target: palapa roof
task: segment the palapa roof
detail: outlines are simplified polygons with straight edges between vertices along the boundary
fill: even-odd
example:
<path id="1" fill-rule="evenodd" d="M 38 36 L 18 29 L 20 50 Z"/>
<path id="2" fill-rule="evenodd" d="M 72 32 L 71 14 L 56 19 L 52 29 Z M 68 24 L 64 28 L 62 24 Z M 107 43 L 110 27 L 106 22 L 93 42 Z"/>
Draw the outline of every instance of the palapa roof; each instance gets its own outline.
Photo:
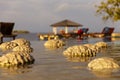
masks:
<path id="1" fill-rule="evenodd" d="M 67 27 L 65 26 L 69 27 L 73 27 L 84 26 L 81 24 L 77 23 L 70 20 L 66 20 L 68 19 L 61 21 L 53 24 L 50 26 L 55 27 L 53 26 L 58 27 L 58 26 L 61 27 Z"/>

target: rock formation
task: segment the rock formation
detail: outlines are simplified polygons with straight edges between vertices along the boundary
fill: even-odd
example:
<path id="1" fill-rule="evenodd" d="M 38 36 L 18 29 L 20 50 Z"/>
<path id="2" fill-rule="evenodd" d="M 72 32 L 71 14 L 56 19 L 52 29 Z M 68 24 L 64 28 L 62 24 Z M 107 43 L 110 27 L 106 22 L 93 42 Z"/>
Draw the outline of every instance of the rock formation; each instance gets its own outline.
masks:
<path id="1" fill-rule="evenodd" d="M 10 50 L 19 45 L 13 42 L 6 42 L 1 44 L 0 45 L 0 49 L 3 51 Z"/>
<path id="2" fill-rule="evenodd" d="M 23 38 L 19 38 L 19 39 L 12 40 L 11 42 L 17 43 L 19 45 L 25 45 L 30 46 L 31 44 L 29 43 L 31 42 Z"/>
<path id="3" fill-rule="evenodd" d="M 44 45 L 46 48 L 59 48 L 65 45 L 65 43 L 61 40 L 49 40 L 45 42 Z"/>
<path id="4" fill-rule="evenodd" d="M 6 67 L 13 66 L 18 66 L 22 65 L 22 66 L 26 64 L 30 64 L 34 62 L 34 59 L 29 53 L 25 52 L 18 52 L 12 51 L 14 52 L 8 52 L 8 53 L 1 56 L 0 59 L 0 66 Z"/>
<path id="5" fill-rule="evenodd" d="M 66 49 L 63 53 L 65 56 L 76 57 L 86 57 L 95 56 L 96 54 L 96 52 L 92 51 L 92 49 L 88 47 L 80 45 L 78 46 L 73 46 Z"/>
<path id="6" fill-rule="evenodd" d="M 14 51 L 25 52 L 29 53 L 33 52 L 33 48 L 29 47 L 31 46 L 23 45 L 22 45 L 20 46 L 15 47 L 11 50 Z"/>
<path id="7" fill-rule="evenodd" d="M 30 53 L 33 52 L 33 48 L 31 48 L 30 43 L 31 42 L 25 39 L 21 38 L 19 39 L 18 39 L 8 42 L 3 43 L 0 45 L 0 49 L 3 51 L 7 51 L 7 52 L 3 54 L 0 58 L 0 66 L 17 66 L 21 65 L 30 64 L 34 62 L 34 58 L 32 57 Z"/>
<path id="8" fill-rule="evenodd" d="M 95 45 L 100 48 L 107 48 L 108 47 L 107 43 L 103 42 L 98 42 L 93 45 Z"/>
<path id="9" fill-rule="evenodd" d="M 63 53 L 65 56 L 70 57 L 91 57 L 96 55 L 96 53 L 100 52 L 100 50 L 107 47 L 107 43 L 103 42 L 99 42 L 94 44 L 90 44 L 78 45 L 72 46 L 66 49 Z"/>
<path id="10" fill-rule="evenodd" d="M 111 69 L 116 69 L 120 68 L 120 67 L 114 59 L 107 57 L 103 57 L 101 58 L 97 58 L 93 60 L 88 64 L 88 68 L 91 70 L 100 71 L 100 70 Z"/>

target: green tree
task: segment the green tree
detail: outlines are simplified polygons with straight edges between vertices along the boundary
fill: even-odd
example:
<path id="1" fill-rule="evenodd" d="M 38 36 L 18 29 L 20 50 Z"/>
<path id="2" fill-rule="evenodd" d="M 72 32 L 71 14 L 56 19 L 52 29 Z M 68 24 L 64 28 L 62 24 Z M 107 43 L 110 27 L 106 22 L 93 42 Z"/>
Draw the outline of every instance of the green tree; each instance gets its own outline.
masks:
<path id="1" fill-rule="evenodd" d="M 95 6 L 97 7 L 96 13 L 100 14 L 101 15 L 102 15 L 103 20 L 107 20 L 110 19 L 114 21 L 116 21 L 120 20 L 120 0 L 105 0 L 101 2 L 100 5 Z"/>

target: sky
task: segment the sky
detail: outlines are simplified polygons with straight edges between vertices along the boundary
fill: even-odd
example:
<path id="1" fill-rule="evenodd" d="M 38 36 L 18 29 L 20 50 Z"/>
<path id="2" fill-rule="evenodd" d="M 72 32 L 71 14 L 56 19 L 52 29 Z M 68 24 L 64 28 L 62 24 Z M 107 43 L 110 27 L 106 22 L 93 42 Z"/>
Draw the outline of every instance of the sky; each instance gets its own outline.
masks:
<path id="1" fill-rule="evenodd" d="M 89 32 L 101 32 L 104 27 L 106 26 L 115 27 L 115 32 L 120 32 L 120 22 L 117 22 L 113 24 L 111 21 L 104 22 L 101 17 L 101 16 L 96 15 L 96 10 L 98 9 L 94 6 L 100 4 L 101 1 L 104 1 L 102 0 L 0 0 L 0 22 L 13 22 L 15 23 L 14 30 L 26 30 L 32 32 L 38 32 L 36 33 L 43 32 L 52 32 L 52 28 L 50 25 L 57 22 L 67 19 L 74 21 L 83 25 L 83 27 L 85 27 L 89 28 Z"/>

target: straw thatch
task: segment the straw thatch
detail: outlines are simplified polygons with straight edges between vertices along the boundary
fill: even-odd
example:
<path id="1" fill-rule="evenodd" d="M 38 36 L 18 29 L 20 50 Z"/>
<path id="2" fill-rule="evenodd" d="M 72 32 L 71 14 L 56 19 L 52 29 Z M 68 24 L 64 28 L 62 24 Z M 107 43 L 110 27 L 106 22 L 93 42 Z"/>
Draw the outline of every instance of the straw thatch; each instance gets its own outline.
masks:
<path id="1" fill-rule="evenodd" d="M 60 26 L 58 27 L 65 27 L 65 26 L 69 27 L 73 27 L 84 26 L 80 24 L 72 21 L 70 20 L 66 20 L 68 19 L 61 21 L 51 25 L 52 27 L 56 26 L 56 27 Z"/>

